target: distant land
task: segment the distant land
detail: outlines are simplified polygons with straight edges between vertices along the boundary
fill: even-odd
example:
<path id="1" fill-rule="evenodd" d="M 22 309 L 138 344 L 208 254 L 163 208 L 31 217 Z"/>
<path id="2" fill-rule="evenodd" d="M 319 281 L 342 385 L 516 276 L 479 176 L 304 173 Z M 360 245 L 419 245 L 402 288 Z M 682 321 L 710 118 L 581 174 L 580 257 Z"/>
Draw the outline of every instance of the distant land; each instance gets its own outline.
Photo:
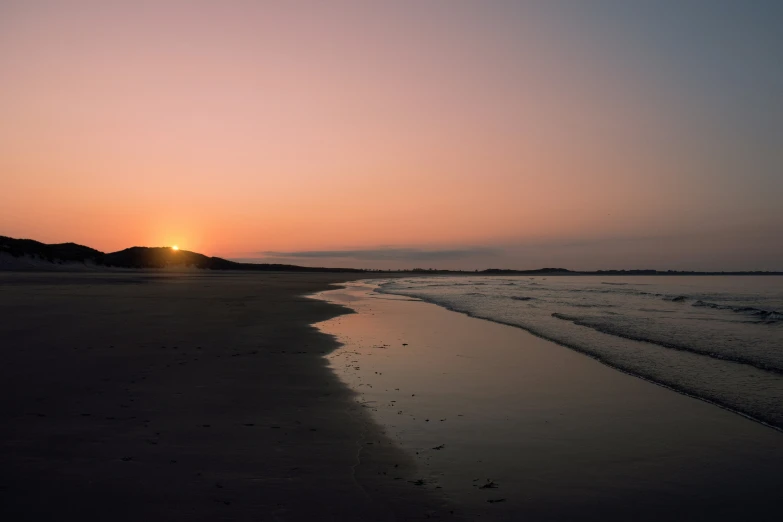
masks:
<path id="1" fill-rule="evenodd" d="M 386 270 L 347 268 L 307 267 L 287 264 L 241 263 L 184 250 L 176 250 L 171 247 L 132 247 L 112 253 L 105 253 L 95 249 L 74 243 L 47 244 L 30 239 L 16 239 L 0 235 L 0 270 L 37 270 L 77 268 L 114 268 L 137 269 L 189 268 L 212 270 L 316 272 L 401 273 L 440 275 L 452 274 L 457 275 L 599 275 L 607 276 L 626 275 L 783 275 L 783 272 L 753 271 L 714 272 L 698 271 L 663 271 L 648 269 L 578 271 L 561 268 L 544 268 L 529 270 L 492 269 L 468 271 L 429 269 Z"/>
<path id="2" fill-rule="evenodd" d="M 0 269 L 13 270 L 41 270 L 82 266 L 93 267 L 144 269 L 158 269 L 174 267 L 220 270 L 265 271 L 332 272 L 363 272 L 362 270 L 346 268 L 319 268 L 280 264 L 268 264 L 240 263 L 184 250 L 176 250 L 170 247 L 133 247 L 111 253 L 105 253 L 92 248 L 74 243 L 48 244 L 29 239 L 16 239 L 0 235 Z"/>

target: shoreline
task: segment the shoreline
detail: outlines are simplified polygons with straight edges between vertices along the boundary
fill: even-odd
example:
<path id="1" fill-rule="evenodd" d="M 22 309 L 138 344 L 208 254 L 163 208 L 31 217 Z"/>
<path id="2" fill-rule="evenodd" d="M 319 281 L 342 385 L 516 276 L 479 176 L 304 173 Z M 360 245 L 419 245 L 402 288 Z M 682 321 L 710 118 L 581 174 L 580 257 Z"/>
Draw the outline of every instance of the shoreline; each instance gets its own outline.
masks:
<path id="1" fill-rule="evenodd" d="M 462 511 L 494 520 L 512 520 L 520 514 L 546 520 L 571 517 L 608 520 L 634 518 L 685 520 L 708 512 L 713 520 L 729 520 L 749 509 L 758 520 L 773 519 L 775 493 L 783 484 L 777 470 L 783 463 L 783 441 L 778 434 L 742 416 L 609 366 L 595 358 L 519 329 L 408 297 L 368 292 L 371 281 L 348 283 L 348 288 L 323 292 L 320 298 L 350 306 L 358 312 L 317 325 L 345 344 L 330 356 L 335 372 L 371 405 L 374 416 L 431 476 L 432 486 L 458 502 Z M 556 492 L 573 504 L 554 509 L 550 502 Z M 496 494 L 505 501 L 492 505 L 484 493 Z M 476 477 L 492 487 L 475 489 Z M 741 480 L 756 483 L 755 490 Z M 560 424 L 554 431 L 547 422 Z M 485 463 L 471 462 L 470 455 Z M 646 506 L 640 515 L 636 506 Z M 704 509 L 699 502 L 711 503 Z"/>
<path id="2" fill-rule="evenodd" d="M 730 406 L 709 398 L 690 393 L 681 387 L 652 379 L 640 373 L 634 372 L 613 364 L 601 356 L 575 345 L 570 344 L 542 335 L 536 331 L 518 324 L 476 315 L 470 312 L 455 309 L 421 298 L 416 298 L 422 301 L 468 317 L 522 330 L 529 334 L 546 341 L 588 357 L 609 368 L 624 374 L 644 381 L 693 399 L 698 400 L 719 408 L 776 431 L 783 434 L 783 427 L 772 424 L 760 418 L 735 409 Z M 392 295 L 400 295 L 384 291 L 379 287 L 376 291 L 381 294 Z M 724 359 L 724 361 L 741 365 L 746 363 Z M 637 342 L 646 342 L 636 339 L 628 339 Z M 764 371 L 771 371 L 761 368 L 757 368 Z"/>
<path id="3" fill-rule="evenodd" d="M 701 389 L 701 394 L 693 392 L 683 385 L 677 383 L 667 376 L 638 370 L 618 362 L 613 362 L 610 354 L 602 353 L 556 336 L 544 334 L 532 326 L 504 320 L 471 311 L 453 307 L 425 297 L 416 297 L 423 301 L 466 316 L 522 330 L 534 336 L 587 356 L 610 368 L 683 395 L 713 405 L 774 430 L 783 434 L 783 419 L 774 413 L 762 412 L 755 412 L 749 407 L 742 409 L 743 401 L 731 397 L 727 397 L 718 389 Z M 744 361 L 678 346 L 623 335 L 611 332 L 602 332 L 599 328 L 598 333 L 606 333 L 609 337 L 618 339 L 627 344 L 629 349 L 642 350 L 663 348 L 678 351 L 685 357 L 704 356 L 715 359 L 723 364 L 733 365 L 753 378 L 754 387 L 763 382 L 772 389 L 773 385 L 779 387 L 779 383 L 775 380 L 767 382 L 768 374 L 781 375 L 779 370 Z M 388 295 L 408 295 L 403 293 L 397 294 L 385 290 L 380 284 L 376 292 Z"/>
<path id="4" fill-rule="evenodd" d="M 451 507 L 437 495 L 390 476 L 389 469 L 411 480 L 412 460 L 390 441 L 327 366 L 325 357 L 338 343 L 310 325 L 351 311 L 311 299 L 304 296 L 356 278 L 360 274 L 118 273 L 57 273 L 0 274 L 0 336 L 4 342 L 0 375 L 0 512 L 8 519 L 43 520 L 73 516 L 85 520 L 259 520 L 420 520 L 450 516 Z"/>

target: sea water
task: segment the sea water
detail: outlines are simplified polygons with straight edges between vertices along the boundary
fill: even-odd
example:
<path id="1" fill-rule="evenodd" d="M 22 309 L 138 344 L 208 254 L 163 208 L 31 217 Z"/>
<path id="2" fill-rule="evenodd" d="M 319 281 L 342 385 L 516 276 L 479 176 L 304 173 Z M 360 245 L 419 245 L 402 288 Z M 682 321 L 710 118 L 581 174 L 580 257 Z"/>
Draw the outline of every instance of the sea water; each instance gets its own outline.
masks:
<path id="1" fill-rule="evenodd" d="M 378 292 L 414 297 L 472 316 L 522 328 L 534 334 L 589 355 L 615 368 L 724 407 L 779 429 L 783 429 L 783 276 L 653 276 L 625 277 L 575 276 L 463 277 L 420 277 L 385 281 L 378 286 Z"/>

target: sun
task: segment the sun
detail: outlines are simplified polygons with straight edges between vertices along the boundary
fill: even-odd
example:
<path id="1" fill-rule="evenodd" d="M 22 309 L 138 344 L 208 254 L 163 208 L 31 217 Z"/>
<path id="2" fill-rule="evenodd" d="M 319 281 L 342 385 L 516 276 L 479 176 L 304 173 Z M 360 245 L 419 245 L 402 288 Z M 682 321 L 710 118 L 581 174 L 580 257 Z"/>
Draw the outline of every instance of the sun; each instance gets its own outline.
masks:
<path id="1" fill-rule="evenodd" d="M 179 250 L 179 247 L 176 245 L 171 246 L 172 250 L 177 251 Z"/>

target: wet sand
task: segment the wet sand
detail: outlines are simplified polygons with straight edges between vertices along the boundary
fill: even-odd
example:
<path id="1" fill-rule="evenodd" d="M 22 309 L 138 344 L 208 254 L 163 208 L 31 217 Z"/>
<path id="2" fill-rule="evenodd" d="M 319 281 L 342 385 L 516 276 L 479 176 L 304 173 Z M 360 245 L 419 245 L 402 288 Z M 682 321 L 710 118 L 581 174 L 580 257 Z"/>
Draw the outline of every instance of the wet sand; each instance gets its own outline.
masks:
<path id="1" fill-rule="evenodd" d="M 338 317 L 316 325 L 346 345 L 328 356 L 337 375 L 361 395 L 355 399 L 368 407 L 393 440 L 415 457 L 424 487 L 449 497 L 470 520 L 779 520 L 779 494 L 783 487 L 783 434 L 720 408 L 614 370 L 586 356 L 534 336 L 526 331 L 462 315 L 431 304 L 396 296 L 373 294 L 370 285 L 356 283 L 343 290 L 328 291 L 316 297 L 351 307 L 359 313 Z"/>
<path id="2" fill-rule="evenodd" d="M 337 347 L 337 342 L 308 325 L 344 313 L 348 310 L 301 296 L 357 276 L 334 274 L 148 273 L 0 273 L 0 520 L 280 520 L 388 520 L 453 519 L 441 497 L 409 482 L 418 475 L 413 460 L 393 445 L 355 400 L 356 395 L 335 377 L 324 356 Z"/>

